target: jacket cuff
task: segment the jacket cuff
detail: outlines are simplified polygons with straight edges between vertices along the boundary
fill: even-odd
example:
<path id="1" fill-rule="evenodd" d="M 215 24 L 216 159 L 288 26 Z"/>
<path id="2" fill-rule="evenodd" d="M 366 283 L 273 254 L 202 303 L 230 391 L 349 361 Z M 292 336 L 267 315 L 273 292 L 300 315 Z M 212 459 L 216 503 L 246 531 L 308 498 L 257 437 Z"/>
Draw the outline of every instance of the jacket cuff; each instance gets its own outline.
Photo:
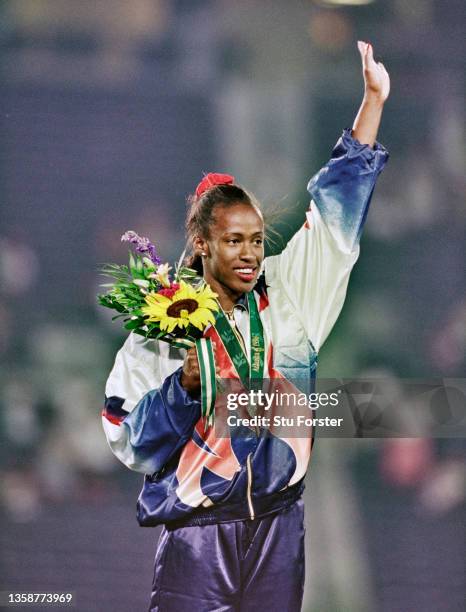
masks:
<path id="1" fill-rule="evenodd" d="M 357 139 L 352 136 L 352 128 L 344 128 L 342 135 L 336 144 L 332 153 L 332 159 L 346 155 L 348 159 L 359 157 L 370 164 L 376 164 L 382 167 L 387 160 L 389 156 L 387 149 L 380 143 L 377 140 L 372 148 L 369 144 L 363 144 Z"/>

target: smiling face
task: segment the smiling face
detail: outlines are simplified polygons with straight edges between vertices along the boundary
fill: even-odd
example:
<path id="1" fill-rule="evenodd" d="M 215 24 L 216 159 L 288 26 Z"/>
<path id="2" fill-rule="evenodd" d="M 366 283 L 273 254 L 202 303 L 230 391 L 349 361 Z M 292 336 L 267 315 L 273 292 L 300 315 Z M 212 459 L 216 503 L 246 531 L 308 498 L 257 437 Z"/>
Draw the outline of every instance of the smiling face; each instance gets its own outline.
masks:
<path id="1" fill-rule="evenodd" d="M 217 206 L 213 212 L 213 220 L 209 227 L 209 236 L 204 238 L 198 237 L 194 243 L 196 252 L 205 254 L 203 261 L 204 279 L 219 296 L 220 303 L 224 309 L 230 310 L 240 295 L 253 289 L 256 282 L 264 256 L 264 223 L 260 211 L 253 206 L 241 203 L 237 203 L 230 206 Z"/>

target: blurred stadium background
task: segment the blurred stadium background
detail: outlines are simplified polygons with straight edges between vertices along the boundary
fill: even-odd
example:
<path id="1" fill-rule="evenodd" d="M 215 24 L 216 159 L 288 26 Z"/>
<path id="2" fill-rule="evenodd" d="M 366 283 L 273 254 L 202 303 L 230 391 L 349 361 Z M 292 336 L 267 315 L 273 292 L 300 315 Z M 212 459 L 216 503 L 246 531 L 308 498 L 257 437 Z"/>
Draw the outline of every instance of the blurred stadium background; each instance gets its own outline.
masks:
<path id="1" fill-rule="evenodd" d="M 123 337 L 118 323 L 96 306 L 99 263 L 127 259 L 119 236 L 129 228 L 153 238 L 164 260 L 176 260 L 184 246 L 185 199 L 205 171 L 229 171 L 256 193 L 266 209 L 284 208 L 279 228 L 285 241 L 301 223 L 307 204 L 306 181 L 326 160 L 343 127 L 352 124 L 363 90 L 356 39 L 369 40 L 392 75 L 392 90 L 378 139 L 391 151 L 391 159 L 378 184 L 344 311 L 320 358 L 320 376 L 344 377 L 374 374 L 418 378 L 464 377 L 466 344 L 465 209 L 464 0 L 78 0 L 4 0 L 0 2 L 0 402 L 0 475 L 1 481 L 0 590 L 76 591 L 78 611 L 134 612 L 147 609 L 157 532 L 137 527 L 134 506 L 142 478 L 120 465 L 106 446 L 99 419 L 106 376 Z M 305 612 L 464 611 L 465 579 L 465 441 L 405 440 L 401 441 L 319 440 L 306 489 L 308 550 Z"/>

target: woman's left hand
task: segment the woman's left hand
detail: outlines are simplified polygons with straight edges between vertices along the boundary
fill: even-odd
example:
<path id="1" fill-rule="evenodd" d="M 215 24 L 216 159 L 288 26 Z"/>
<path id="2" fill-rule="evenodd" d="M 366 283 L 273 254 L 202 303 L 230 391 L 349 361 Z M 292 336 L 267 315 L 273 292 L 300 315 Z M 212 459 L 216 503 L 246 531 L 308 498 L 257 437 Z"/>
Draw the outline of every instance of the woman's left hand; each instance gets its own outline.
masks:
<path id="1" fill-rule="evenodd" d="M 373 49 L 371 44 L 362 41 L 358 41 L 358 49 L 361 56 L 365 88 L 365 95 L 376 99 L 382 103 L 387 99 L 390 91 L 390 77 L 383 64 L 374 60 L 373 53 Z"/>

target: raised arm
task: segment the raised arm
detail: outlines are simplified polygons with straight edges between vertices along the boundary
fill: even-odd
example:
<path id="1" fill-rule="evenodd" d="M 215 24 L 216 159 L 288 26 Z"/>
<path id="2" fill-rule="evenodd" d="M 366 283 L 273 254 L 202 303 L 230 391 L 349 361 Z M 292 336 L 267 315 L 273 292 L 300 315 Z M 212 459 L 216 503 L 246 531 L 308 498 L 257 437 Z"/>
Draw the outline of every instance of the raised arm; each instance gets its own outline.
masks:
<path id="1" fill-rule="evenodd" d="M 390 92 L 390 78 L 384 66 L 381 62 L 375 62 L 373 55 L 373 49 L 371 44 L 362 41 L 358 41 L 358 47 L 361 57 L 365 87 L 363 100 L 354 122 L 352 132 L 352 136 L 362 144 L 367 144 L 373 147 L 376 140 L 382 114 L 384 104 Z"/>
<path id="2" fill-rule="evenodd" d="M 265 272 L 268 291 L 273 298 L 270 303 L 282 305 L 283 309 L 272 314 L 277 338 L 285 327 L 281 322 L 285 319 L 299 320 L 315 350 L 319 350 L 333 326 L 343 305 L 350 273 L 359 255 L 359 240 L 377 179 L 388 158 L 388 152 L 375 140 L 379 125 L 383 106 L 389 92 L 389 77 L 384 68 L 373 61 L 372 50 L 366 43 L 358 43 L 363 63 L 365 86 L 364 98 L 352 130 L 346 129 L 334 148 L 330 160 L 309 182 L 308 189 L 311 196 L 311 206 L 306 215 L 306 223 L 295 235 L 281 254 L 265 259 Z M 287 347 L 286 337 L 281 343 Z"/>

